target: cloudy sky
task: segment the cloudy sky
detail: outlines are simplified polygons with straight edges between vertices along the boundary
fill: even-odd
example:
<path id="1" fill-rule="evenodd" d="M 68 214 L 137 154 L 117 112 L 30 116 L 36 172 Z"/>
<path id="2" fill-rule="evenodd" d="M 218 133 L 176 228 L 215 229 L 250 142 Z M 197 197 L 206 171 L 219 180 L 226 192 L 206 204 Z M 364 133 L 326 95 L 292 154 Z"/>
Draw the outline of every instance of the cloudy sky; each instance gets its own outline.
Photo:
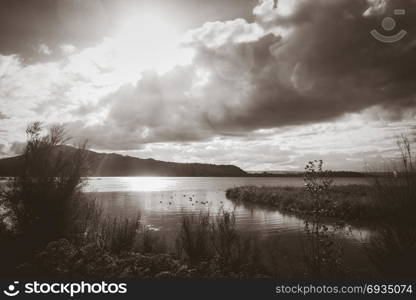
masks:
<path id="1" fill-rule="evenodd" d="M 63 123 L 76 142 L 88 138 L 90 148 L 99 151 L 172 161 L 235 164 L 247 170 L 301 170 L 310 159 L 324 159 L 328 168 L 339 170 L 363 170 L 367 164 L 393 157 L 396 146 L 395 141 L 402 132 L 412 137 L 416 129 L 416 0 L 280 0 L 277 4 L 272 0 L 64 0 L 0 0 L 0 157 L 18 155 L 25 139 L 24 130 L 31 121 L 42 120 L 46 125 Z M 406 29 L 407 34 L 402 40 L 387 44 L 374 39 L 369 33 L 373 28 L 388 37 Z M 393 29 L 381 26 L 384 17 L 393 17 L 397 24 Z M 406 15 L 394 15 L 394 9 L 405 9 Z"/>

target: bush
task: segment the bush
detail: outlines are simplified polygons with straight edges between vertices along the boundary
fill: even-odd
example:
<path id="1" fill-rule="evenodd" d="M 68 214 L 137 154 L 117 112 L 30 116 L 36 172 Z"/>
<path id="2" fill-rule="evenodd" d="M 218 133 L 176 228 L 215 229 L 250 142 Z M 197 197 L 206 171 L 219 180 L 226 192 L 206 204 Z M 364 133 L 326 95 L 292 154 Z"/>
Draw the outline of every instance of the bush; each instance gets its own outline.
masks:
<path id="1" fill-rule="evenodd" d="M 25 275 L 51 276 L 65 278 L 117 278 L 132 277 L 136 278 L 163 277 L 187 277 L 192 274 L 190 270 L 168 255 L 163 254 L 148 256 L 132 252 L 126 252 L 117 254 L 110 252 L 94 243 L 81 246 L 77 246 L 65 239 L 62 239 L 49 243 L 46 248 L 39 253 L 31 262 L 21 266 L 21 268 Z"/>
<path id="2" fill-rule="evenodd" d="M 27 143 L 20 160 L 20 166 L 19 175 L 13 178 L 0 192 L 0 208 L 6 212 L 0 215 L 0 239 L 2 244 L 0 256 L 2 260 L 2 272 L 9 273 L 15 272 L 15 266 L 25 260 L 29 259 L 38 250 L 44 247 L 48 242 L 65 236 L 71 231 L 75 213 L 79 210 L 84 200 L 81 191 L 83 176 L 87 174 L 88 167 L 86 153 L 84 145 L 76 149 L 64 146 L 68 141 L 64 129 L 58 126 L 53 127 L 44 135 L 40 122 L 35 122 L 27 128 Z"/>
<path id="3" fill-rule="evenodd" d="M 71 214 L 79 204 L 83 177 L 87 172 L 85 145 L 75 150 L 68 151 L 64 145 L 68 140 L 62 127 L 52 127 L 47 134 L 42 135 L 41 123 L 37 122 L 29 126 L 26 131 L 28 140 L 22 156 L 22 166 L 19 176 L 15 177 L 1 193 L 2 202 L 10 211 L 13 216 L 17 230 L 21 234 L 35 236 L 40 241 L 45 242 L 55 239 L 64 235 L 72 218 Z"/>
<path id="4" fill-rule="evenodd" d="M 307 238 L 307 244 L 303 247 L 304 255 L 305 271 L 306 275 L 314 278 L 339 276 L 344 275 L 345 271 L 342 262 L 343 249 L 340 243 L 337 243 L 334 237 L 339 229 L 337 226 L 330 228 L 322 217 L 329 214 L 328 210 L 329 204 L 334 202 L 330 193 L 333 184 L 333 180 L 330 176 L 331 172 L 323 170 L 323 160 L 318 161 L 311 161 L 305 168 L 305 174 L 304 179 L 306 189 L 312 198 L 312 217 L 310 221 L 305 221 L 305 231 Z"/>

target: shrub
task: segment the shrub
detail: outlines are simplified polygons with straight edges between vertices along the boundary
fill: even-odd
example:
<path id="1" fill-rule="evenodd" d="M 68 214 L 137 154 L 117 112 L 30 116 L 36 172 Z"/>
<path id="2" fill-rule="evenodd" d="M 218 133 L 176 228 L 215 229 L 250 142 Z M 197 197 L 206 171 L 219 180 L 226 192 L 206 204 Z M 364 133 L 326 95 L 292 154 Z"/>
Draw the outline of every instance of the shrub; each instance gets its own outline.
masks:
<path id="1" fill-rule="evenodd" d="M 35 122 L 27 128 L 26 132 L 28 137 L 27 143 L 22 156 L 22 165 L 19 176 L 15 177 L 1 193 L 1 197 L 4 204 L 11 212 L 14 217 L 18 231 L 22 234 L 31 235 L 44 242 L 60 237 L 64 234 L 72 217 L 71 213 L 80 202 L 80 191 L 83 181 L 83 177 L 87 171 L 86 154 L 84 150 L 85 145 L 69 152 L 64 145 L 69 141 L 62 127 L 52 127 L 47 134 L 42 135 L 42 127 L 39 122 Z"/>
<path id="2" fill-rule="evenodd" d="M 331 172 L 323 170 L 323 160 L 319 161 L 311 161 L 305 168 L 305 173 L 304 177 L 306 190 L 309 192 L 312 198 L 312 217 L 310 221 L 305 221 L 305 232 L 307 236 L 307 244 L 304 248 L 305 273 L 309 276 L 316 277 L 321 277 L 338 276 L 343 275 L 344 271 L 342 265 L 342 258 L 343 250 L 341 244 L 336 242 L 335 235 L 338 229 L 337 226 L 329 227 L 324 221 L 323 216 L 330 213 L 324 211 L 328 209 L 328 203 L 334 202 L 329 195 L 332 187 L 333 181 L 330 176 Z"/>
<path id="3" fill-rule="evenodd" d="M 18 176 L 14 177 L 0 192 L 0 207 L 7 212 L 0 215 L 1 233 L 0 239 L 2 244 L 0 255 L 3 273 L 15 273 L 15 266 L 25 260 L 30 259 L 33 254 L 45 246 L 48 242 L 65 236 L 71 230 L 74 213 L 78 210 L 84 199 L 81 192 L 83 177 L 87 172 L 88 166 L 86 159 L 85 144 L 77 149 L 66 147 L 68 139 L 63 128 L 58 126 L 53 127 L 44 135 L 41 123 L 35 122 L 27 128 L 27 143 L 20 160 L 20 167 Z"/>

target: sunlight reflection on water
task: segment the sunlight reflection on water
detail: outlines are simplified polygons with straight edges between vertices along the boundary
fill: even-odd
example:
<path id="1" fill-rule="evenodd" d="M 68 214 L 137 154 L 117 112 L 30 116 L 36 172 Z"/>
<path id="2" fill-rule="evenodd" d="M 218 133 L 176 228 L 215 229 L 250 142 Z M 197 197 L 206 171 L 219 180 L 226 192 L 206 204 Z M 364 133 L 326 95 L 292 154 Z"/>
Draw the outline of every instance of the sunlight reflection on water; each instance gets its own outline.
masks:
<path id="1" fill-rule="evenodd" d="M 160 177 L 112 177 L 98 178 L 89 178 L 85 191 L 93 193 L 106 211 L 112 215 L 120 217 L 135 217 L 140 214 L 142 224 L 154 230 L 168 232 L 178 229 L 182 216 L 209 212 L 213 216 L 222 210 L 235 212 L 237 227 L 247 232 L 253 232 L 260 235 L 281 234 L 302 234 L 304 229 L 304 221 L 296 217 L 282 213 L 276 210 L 261 207 L 249 208 L 243 205 L 236 205 L 225 197 L 225 192 L 228 188 L 247 185 L 266 186 L 303 186 L 303 178 L 240 178 Z M 348 236 L 357 242 L 365 241 L 369 234 L 367 230 L 353 228 Z M 366 179 L 360 178 L 338 178 L 336 184 L 364 184 Z"/>

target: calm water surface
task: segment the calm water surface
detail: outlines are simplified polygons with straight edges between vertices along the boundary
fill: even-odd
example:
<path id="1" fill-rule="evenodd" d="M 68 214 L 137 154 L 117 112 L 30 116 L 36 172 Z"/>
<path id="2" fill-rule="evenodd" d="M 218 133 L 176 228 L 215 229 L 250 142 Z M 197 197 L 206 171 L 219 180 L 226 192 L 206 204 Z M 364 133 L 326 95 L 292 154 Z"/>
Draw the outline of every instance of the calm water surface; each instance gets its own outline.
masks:
<path id="1" fill-rule="evenodd" d="M 262 207 L 249 208 L 243 205 L 237 205 L 225 197 L 225 191 L 229 188 L 248 185 L 261 186 L 303 186 L 303 178 L 286 178 L 214 178 L 154 177 L 92 177 L 87 179 L 87 183 L 84 188 L 85 192 L 97 199 L 106 213 L 111 216 L 123 218 L 134 218 L 140 215 L 140 223 L 170 244 L 174 241 L 183 215 L 197 215 L 202 212 L 209 212 L 213 216 L 222 210 L 234 212 L 238 228 L 250 234 L 260 237 L 276 237 L 278 241 L 278 246 L 285 260 L 290 260 L 293 266 L 302 258 L 302 246 L 305 236 L 304 229 L 305 225 L 303 220 L 294 216 L 285 214 L 273 209 Z M 363 246 L 371 232 L 364 228 L 352 228 L 338 235 L 344 246 L 344 258 L 349 267 L 363 274 L 371 274 L 371 266 Z M 352 184 L 369 184 L 366 178 L 339 178 L 334 182 L 339 185 Z M 8 180 L 0 180 L 0 185 L 5 184 Z"/>
<path id="2" fill-rule="evenodd" d="M 253 232 L 260 235 L 281 234 L 302 234 L 304 229 L 304 221 L 296 217 L 282 213 L 276 210 L 265 208 L 249 208 L 242 205 L 237 206 L 225 197 L 225 191 L 229 188 L 246 185 L 263 186 L 303 186 L 303 179 L 295 177 L 287 178 L 240 178 L 160 177 L 95 177 L 89 178 L 85 191 L 93 194 L 99 201 L 107 213 L 119 217 L 133 217 L 140 214 L 142 224 L 155 231 L 167 233 L 177 231 L 182 215 L 197 214 L 204 212 L 209 212 L 214 215 L 222 210 L 233 211 L 236 217 L 237 226 L 247 232 Z M 349 236 L 355 242 L 362 242 L 368 234 L 367 230 L 354 228 Z M 335 184 L 367 184 L 366 178 L 338 178 Z"/>

